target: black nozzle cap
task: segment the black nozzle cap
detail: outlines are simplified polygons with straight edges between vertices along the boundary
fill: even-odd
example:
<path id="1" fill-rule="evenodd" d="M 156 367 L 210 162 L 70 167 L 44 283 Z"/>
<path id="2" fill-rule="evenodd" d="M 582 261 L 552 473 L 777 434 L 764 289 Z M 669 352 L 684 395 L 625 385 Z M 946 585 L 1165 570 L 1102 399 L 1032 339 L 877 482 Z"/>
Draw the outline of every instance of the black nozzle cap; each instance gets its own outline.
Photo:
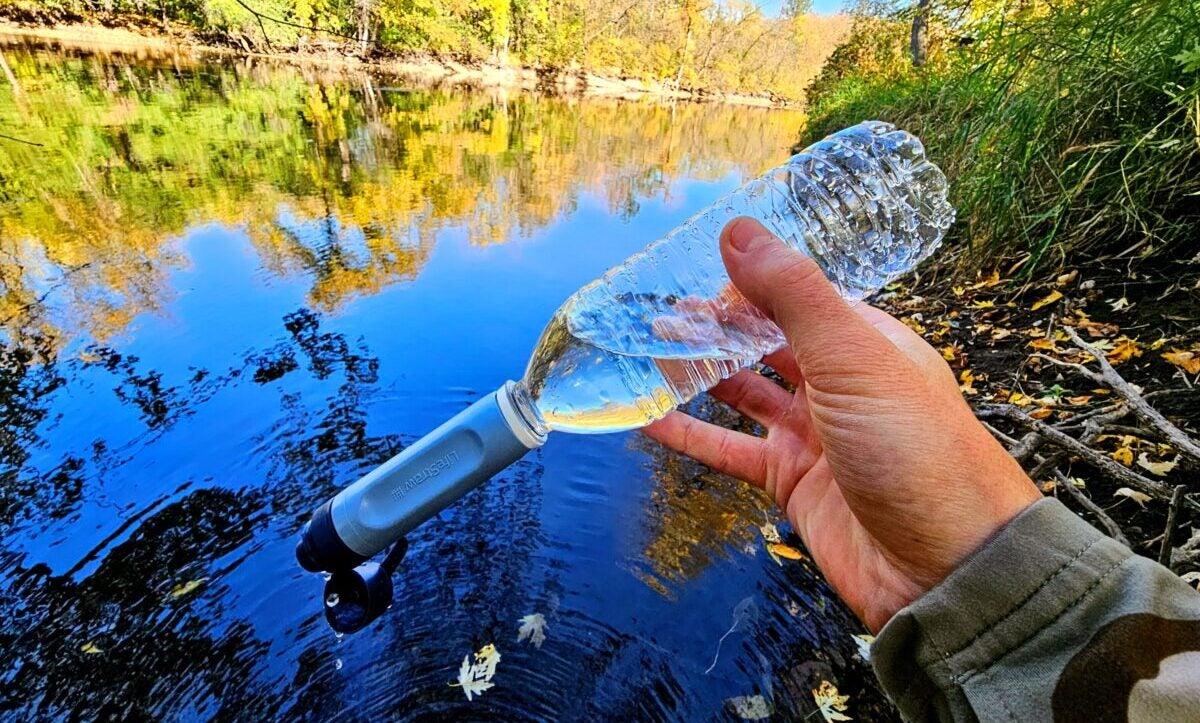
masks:
<path id="1" fill-rule="evenodd" d="M 304 569 L 313 572 L 334 572 L 352 569 L 367 560 L 369 556 L 362 555 L 349 548 L 338 535 L 333 523 L 331 512 L 332 499 L 319 506 L 303 529 L 296 551 L 297 560 Z"/>

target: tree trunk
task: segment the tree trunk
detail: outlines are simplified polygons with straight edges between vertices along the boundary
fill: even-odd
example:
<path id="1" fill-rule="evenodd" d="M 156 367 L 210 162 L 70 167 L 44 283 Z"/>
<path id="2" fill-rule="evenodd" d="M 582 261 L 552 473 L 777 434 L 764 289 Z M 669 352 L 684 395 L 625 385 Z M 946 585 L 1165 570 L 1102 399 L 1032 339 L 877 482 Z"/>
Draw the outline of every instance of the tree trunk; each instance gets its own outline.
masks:
<path id="1" fill-rule="evenodd" d="M 918 0 L 917 11 L 912 23 L 910 46 L 913 65 L 917 67 L 923 66 L 926 62 L 928 49 L 928 24 L 929 0 Z"/>

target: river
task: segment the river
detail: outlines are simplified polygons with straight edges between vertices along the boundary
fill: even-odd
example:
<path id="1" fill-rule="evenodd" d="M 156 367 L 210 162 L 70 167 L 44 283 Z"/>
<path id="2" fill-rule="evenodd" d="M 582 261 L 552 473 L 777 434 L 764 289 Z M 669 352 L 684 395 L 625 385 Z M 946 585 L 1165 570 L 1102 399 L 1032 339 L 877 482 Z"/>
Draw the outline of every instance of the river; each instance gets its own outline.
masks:
<path id="1" fill-rule="evenodd" d="M 307 720 L 700 720 L 733 718 L 738 696 L 760 696 L 778 719 L 819 719 L 811 692 L 824 679 L 840 687 L 856 720 L 891 717 L 851 635 L 863 632 L 807 560 L 771 559 L 759 528 L 768 521 L 800 545 L 765 496 L 664 450 L 636 433 L 588 436 L 562 434 L 413 533 L 390 610 L 360 633 L 338 636 L 323 619 L 323 580 L 293 562 L 298 531 L 317 504 L 507 379 L 518 377 L 545 321 L 571 292 L 742 182 L 783 160 L 804 118 L 795 112 L 714 104 L 658 104 L 409 86 L 395 80 L 244 60 L 117 54 L 9 44 L 0 85 L 0 415 L 0 715 L 7 718 Z M 501 652 L 492 688 L 470 702 L 454 683 L 463 657 L 489 644 Z M 517 641 L 518 620 L 537 613 L 546 621 L 544 644 Z M 693 411 L 733 424 L 730 412 L 701 399 Z"/>

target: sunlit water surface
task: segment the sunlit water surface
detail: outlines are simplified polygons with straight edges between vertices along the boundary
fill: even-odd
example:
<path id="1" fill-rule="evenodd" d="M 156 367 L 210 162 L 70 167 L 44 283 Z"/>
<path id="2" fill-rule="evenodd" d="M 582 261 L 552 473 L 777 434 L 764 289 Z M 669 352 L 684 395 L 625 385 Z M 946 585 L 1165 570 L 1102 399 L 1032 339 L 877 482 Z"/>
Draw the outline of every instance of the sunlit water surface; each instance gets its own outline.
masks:
<path id="1" fill-rule="evenodd" d="M 790 112 L 711 105 L 665 105 L 412 88 L 398 81 L 247 63 L 120 57 L 8 45 L 2 54 L 15 82 L 0 82 L 0 129 L 16 140 L 0 140 L 0 312 L 6 344 L 0 370 L 0 714 L 6 717 L 356 720 L 464 717 L 476 719 L 709 719 L 730 717 L 733 696 L 763 695 L 789 720 L 815 713 L 810 690 L 823 678 L 839 684 L 856 718 L 882 716 L 878 691 L 849 635 L 860 630 L 806 561 L 771 561 L 757 526 L 776 517 L 766 499 L 631 434 L 561 435 L 413 533 L 391 611 L 360 633 L 339 638 L 323 621 L 321 577 L 300 571 L 292 557 L 298 530 L 317 504 L 508 378 L 518 378 L 543 325 L 571 292 L 739 183 L 783 160 L 801 119 Z M 453 683 L 463 656 L 489 642 L 503 655 L 490 691 L 470 702 Z M 518 619 L 537 612 L 549 623 L 543 647 L 517 642 Z M 706 674 L 741 602 L 744 614 Z M 700 404 L 699 411 L 734 423 L 729 412 Z"/>

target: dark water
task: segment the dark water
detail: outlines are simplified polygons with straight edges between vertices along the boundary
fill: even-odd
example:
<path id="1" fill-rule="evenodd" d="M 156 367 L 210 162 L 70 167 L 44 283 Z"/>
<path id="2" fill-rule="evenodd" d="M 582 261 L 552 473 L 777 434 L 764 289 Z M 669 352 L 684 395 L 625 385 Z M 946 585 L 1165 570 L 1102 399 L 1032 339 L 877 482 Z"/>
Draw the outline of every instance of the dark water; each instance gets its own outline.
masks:
<path id="1" fill-rule="evenodd" d="M 282 67 L 169 58 L 132 58 L 10 46 L 2 51 L 12 79 L 0 85 L 0 133 L 27 141 L 0 140 L 0 313 L 5 341 L 0 379 L 0 714 L 7 718 L 333 719 L 720 719 L 731 696 L 771 697 L 781 719 L 813 715 L 811 689 L 823 678 L 839 684 L 858 720 L 886 715 L 849 634 L 861 631 L 805 562 L 770 560 L 756 526 L 777 515 L 760 495 L 662 450 L 636 434 L 578 437 L 563 434 L 414 533 L 390 612 L 360 633 L 339 638 L 323 622 L 321 577 L 300 571 L 292 557 L 298 530 L 317 504 L 508 378 L 518 377 L 544 322 L 569 293 L 726 191 L 784 158 L 800 119 L 786 112 L 718 106 L 669 106 L 413 88 L 367 76 L 334 77 Z M 453 682 L 463 656 L 490 642 L 503 655 L 491 690 L 470 703 Z M 549 628 L 541 649 L 516 641 L 520 617 L 543 613 Z M 751 612 L 723 642 L 717 665 L 704 675 L 737 610 Z"/>

